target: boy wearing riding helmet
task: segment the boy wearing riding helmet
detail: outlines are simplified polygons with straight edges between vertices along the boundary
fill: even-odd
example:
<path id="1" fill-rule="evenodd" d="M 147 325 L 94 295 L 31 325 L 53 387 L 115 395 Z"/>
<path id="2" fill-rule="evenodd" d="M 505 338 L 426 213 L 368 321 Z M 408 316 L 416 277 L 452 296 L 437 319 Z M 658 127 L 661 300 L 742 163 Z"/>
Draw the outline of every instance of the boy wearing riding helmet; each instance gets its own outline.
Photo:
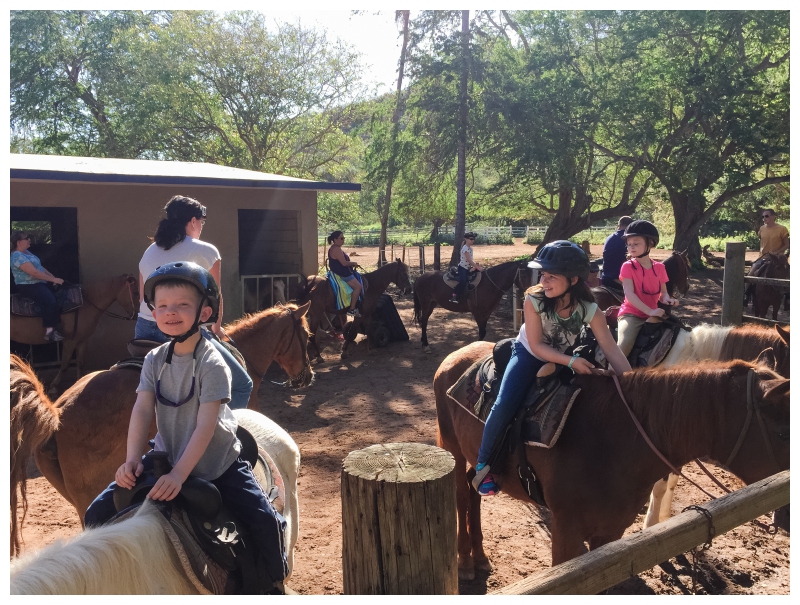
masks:
<path id="1" fill-rule="evenodd" d="M 214 346 L 199 333 L 199 324 L 216 320 L 220 296 L 217 284 L 209 272 L 195 263 L 184 261 L 161 265 L 148 277 L 144 287 L 144 299 L 152 310 L 159 329 L 171 338 L 170 342 L 150 351 L 145 358 L 128 432 L 126 462 L 116 471 L 115 480 L 87 509 L 84 520 L 87 526 L 102 524 L 114 515 L 113 494 L 115 484 L 128 489 L 133 488 L 144 469 L 141 456 L 147 445 L 149 429 L 154 415 L 172 470 L 159 478 L 146 496 L 153 500 L 172 500 L 177 496 L 189 475 L 208 480 L 216 486 L 226 507 L 246 526 L 256 544 L 259 571 L 268 575 L 272 585 L 279 591 L 288 571 L 284 545 L 285 522 L 268 501 L 248 462 L 239 457 L 242 447 L 236 435 L 238 422 L 227 404 L 231 393 L 231 375 L 226 363 Z"/>
<path id="2" fill-rule="evenodd" d="M 540 283 L 526 290 L 523 311 L 525 321 L 513 343 L 513 352 L 502 379 L 498 395 L 487 419 L 477 460 L 475 485 L 480 496 L 490 496 L 498 493 L 499 487 L 487 464 L 496 440 L 514 416 L 540 370 L 549 362 L 564 365 L 579 374 L 589 374 L 593 367 L 590 362 L 576 355 L 571 357 L 564 352 L 573 345 L 584 324 L 589 325 L 612 368 L 619 375 L 632 368 L 617 346 L 607 326 L 604 314 L 599 312 L 591 291 L 585 283 L 589 273 L 589 261 L 585 252 L 574 243 L 561 239 L 544 246 L 529 266 L 540 270 Z"/>
<path id="3" fill-rule="evenodd" d="M 668 278 L 664 264 L 649 258 L 650 250 L 658 244 L 659 232 L 653 224 L 645 220 L 636 220 L 629 224 L 623 236 L 625 240 L 630 259 L 622 265 L 620 272 L 625 298 L 618 315 L 618 333 L 617 342 L 620 349 L 626 356 L 630 354 L 641 326 L 651 317 L 660 318 L 665 317 L 665 311 L 657 306 L 659 302 L 669 305 L 677 305 L 678 301 L 667 294 L 666 285 Z"/>

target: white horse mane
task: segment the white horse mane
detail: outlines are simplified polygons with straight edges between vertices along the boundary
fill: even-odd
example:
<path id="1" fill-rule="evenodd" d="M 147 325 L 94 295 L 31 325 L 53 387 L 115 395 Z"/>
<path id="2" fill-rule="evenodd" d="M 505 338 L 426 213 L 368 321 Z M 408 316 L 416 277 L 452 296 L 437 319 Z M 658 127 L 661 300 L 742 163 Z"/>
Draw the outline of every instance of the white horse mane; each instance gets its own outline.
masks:
<path id="1" fill-rule="evenodd" d="M 690 332 L 680 330 L 674 345 L 659 367 L 669 367 L 680 364 L 707 359 L 719 359 L 725 338 L 733 328 L 732 326 L 720 326 L 705 323 L 694 326 Z"/>
<path id="2" fill-rule="evenodd" d="M 161 514 L 148 500 L 132 517 L 116 524 L 86 530 L 73 539 L 66 542 L 60 540 L 41 550 L 12 561 L 10 571 L 10 594 L 198 594 L 196 590 L 185 576 L 173 548 L 156 516 Z"/>

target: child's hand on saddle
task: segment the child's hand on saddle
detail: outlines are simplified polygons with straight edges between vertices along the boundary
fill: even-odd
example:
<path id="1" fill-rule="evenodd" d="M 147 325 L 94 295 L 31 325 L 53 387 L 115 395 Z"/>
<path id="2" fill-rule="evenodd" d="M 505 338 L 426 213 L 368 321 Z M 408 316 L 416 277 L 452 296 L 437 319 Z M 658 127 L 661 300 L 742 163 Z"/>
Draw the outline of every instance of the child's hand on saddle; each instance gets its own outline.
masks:
<path id="1" fill-rule="evenodd" d="M 588 375 L 593 373 L 594 367 L 589 361 L 580 357 L 576 357 L 572 363 L 572 368 L 575 373 L 580 374 Z"/>
<path id="2" fill-rule="evenodd" d="M 654 308 L 656 309 L 651 309 L 648 315 L 651 317 L 661 318 L 666 316 L 666 311 L 660 308 Z"/>
<path id="3" fill-rule="evenodd" d="M 184 480 L 173 470 L 169 473 L 161 476 L 146 497 L 155 500 L 164 500 L 169 501 L 175 498 L 180 491 Z"/>
<path id="4" fill-rule="evenodd" d="M 663 297 L 664 298 L 660 301 L 664 304 L 671 306 L 677 306 L 680 302 L 676 299 L 668 295 Z"/>
<path id="5" fill-rule="evenodd" d="M 115 475 L 115 480 L 118 485 L 127 489 L 131 489 L 135 486 L 137 477 L 143 472 L 144 468 L 140 460 L 135 460 L 133 461 L 127 461 L 120 466 Z"/>

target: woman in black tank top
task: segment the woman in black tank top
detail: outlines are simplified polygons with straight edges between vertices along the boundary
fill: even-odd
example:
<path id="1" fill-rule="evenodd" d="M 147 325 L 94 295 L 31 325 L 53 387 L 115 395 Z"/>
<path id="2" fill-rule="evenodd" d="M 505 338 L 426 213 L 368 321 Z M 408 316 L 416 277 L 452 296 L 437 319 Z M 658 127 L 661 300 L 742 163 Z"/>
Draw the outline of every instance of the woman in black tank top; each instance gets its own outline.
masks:
<path id="1" fill-rule="evenodd" d="M 355 308 L 362 288 L 361 284 L 355 276 L 351 267 L 357 266 L 358 263 L 350 260 L 348 255 L 341 248 L 345 240 L 343 232 L 338 230 L 331 233 L 327 239 L 328 242 L 331 246 L 328 251 L 328 257 L 330 270 L 341 277 L 353 290 L 351 297 L 350 309 L 356 316 L 358 312 Z"/>

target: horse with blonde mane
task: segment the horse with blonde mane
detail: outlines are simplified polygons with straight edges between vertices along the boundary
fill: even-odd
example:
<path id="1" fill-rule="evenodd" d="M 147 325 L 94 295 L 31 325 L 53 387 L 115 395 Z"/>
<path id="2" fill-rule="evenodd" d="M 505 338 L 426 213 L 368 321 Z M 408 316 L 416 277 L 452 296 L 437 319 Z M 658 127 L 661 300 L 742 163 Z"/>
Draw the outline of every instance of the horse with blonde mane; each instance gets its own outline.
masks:
<path id="1" fill-rule="evenodd" d="M 38 467 L 44 476 L 76 510 L 81 520 L 89 504 L 113 480 L 116 469 L 125 461 L 127 432 L 140 375 L 139 368 L 122 367 L 92 373 L 82 378 L 61 395 L 55 403 L 50 402 L 36 377 L 19 358 L 12 357 L 12 386 L 14 376 L 18 376 L 19 389 L 27 380 L 30 400 L 19 412 L 16 437 L 12 434 L 11 485 L 13 519 L 17 512 L 14 500 L 20 494 L 24 511 L 27 505 L 24 488 L 28 455 L 33 452 Z M 301 387 L 310 385 L 315 377 L 307 355 L 308 329 L 305 317 L 309 304 L 300 307 L 290 304 L 285 307 L 275 307 L 241 319 L 225 327 L 227 334 L 235 341 L 247 364 L 247 370 L 255 384 L 248 408 L 253 409 L 257 406 L 257 391 L 267 369 L 274 360 L 289 374 L 292 386 Z M 12 555 L 19 540 L 16 523 L 12 523 Z M 156 436 L 155 418 L 150 428 L 149 438 Z M 19 449 L 15 455 L 13 448 L 15 441 Z"/>
<path id="2" fill-rule="evenodd" d="M 133 516 L 113 524 L 87 529 L 69 541 L 59 541 L 39 551 L 23 555 L 11 563 L 11 594 L 29 595 L 62 594 L 209 594 L 195 579 L 188 578 L 163 527 L 163 517 L 152 501 L 146 500 Z M 297 494 L 297 479 L 300 461 L 300 453 L 295 443 L 285 431 L 261 414 L 246 409 L 234 411 L 240 425 L 248 429 L 259 444 L 272 458 L 281 476 L 285 490 L 283 515 L 286 521 L 285 540 L 289 575 L 283 581 L 288 582 L 293 569 L 293 553 L 298 533 L 299 509 Z"/>

